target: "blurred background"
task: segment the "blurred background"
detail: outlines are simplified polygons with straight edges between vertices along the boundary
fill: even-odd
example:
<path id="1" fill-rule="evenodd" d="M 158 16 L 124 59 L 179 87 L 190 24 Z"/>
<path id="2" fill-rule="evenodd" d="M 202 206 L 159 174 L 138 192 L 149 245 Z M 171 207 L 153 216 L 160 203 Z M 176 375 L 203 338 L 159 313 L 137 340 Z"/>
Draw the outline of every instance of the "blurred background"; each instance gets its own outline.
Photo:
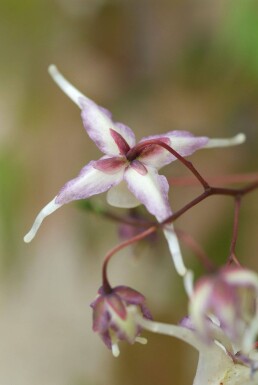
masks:
<path id="1" fill-rule="evenodd" d="M 193 155 L 191 160 L 205 177 L 257 171 L 258 79 L 258 4 L 256 0 L 205 1 L 201 0 L 20 0 L 1 0 L 0 9 L 0 228 L 0 385 L 142 385 L 191 384 L 196 365 L 197 354 L 182 342 L 168 337 L 145 334 L 149 341 L 147 346 L 122 344 L 120 357 L 115 360 L 91 328 L 91 310 L 89 306 L 101 284 L 101 266 L 105 253 L 121 240 L 117 224 L 91 212 L 78 203 L 68 205 L 47 219 L 33 242 L 28 245 L 23 243 L 23 238 L 39 210 L 52 199 L 67 180 L 72 179 L 89 160 L 98 158 L 100 154 L 83 129 L 78 108 L 57 88 L 47 73 L 48 64 L 54 63 L 75 86 L 98 103 L 112 111 L 116 121 L 121 121 L 132 127 L 138 138 L 175 129 L 213 137 L 228 137 L 243 131 L 247 136 L 247 144 L 229 149 L 203 150 Z M 109 271 L 112 285 L 126 284 L 142 292 L 156 320 L 177 323 L 187 313 L 187 302 L 180 279 L 176 277 L 164 239 L 159 235 L 152 243 L 144 242 L 117 255 L 111 263 Z M 215 262 L 222 263 L 228 255 L 233 219 L 233 201 L 226 197 L 213 197 L 193 209 L 177 222 L 177 226 L 192 235 Z M 245 198 L 241 211 L 237 256 L 249 267 L 257 269 L 257 191 Z M 178 209 L 201 191 L 197 186 L 175 187 L 170 192 L 173 210 Z M 197 275 L 203 270 L 190 249 L 183 245 L 186 263 L 194 269 Z M 176 162 L 163 170 L 166 176 L 190 175 Z M 106 207 L 104 195 L 91 199 L 91 204 Z"/>

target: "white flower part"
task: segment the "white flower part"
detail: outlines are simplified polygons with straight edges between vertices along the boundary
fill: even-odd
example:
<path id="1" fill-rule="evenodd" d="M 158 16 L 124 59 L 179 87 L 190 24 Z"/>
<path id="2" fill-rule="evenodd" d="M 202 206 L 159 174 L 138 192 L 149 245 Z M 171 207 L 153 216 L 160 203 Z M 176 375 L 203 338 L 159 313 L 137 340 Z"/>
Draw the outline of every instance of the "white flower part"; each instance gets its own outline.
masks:
<path id="1" fill-rule="evenodd" d="M 209 139 L 208 143 L 207 144 L 203 146 L 203 148 L 207 148 L 224 147 L 232 146 L 237 145 L 244 143 L 246 139 L 246 135 L 242 133 L 240 133 L 231 138 L 223 139 L 219 138 L 215 138 Z"/>
<path id="2" fill-rule="evenodd" d="M 46 217 L 51 214 L 58 209 L 58 208 L 62 206 L 62 204 L 57 204 L 56 201 L 55 203 L 56 197 L 51 201 L 40 211 L 35 220 L 32 227 L 28 233 L 26 234 L 24 238 L 24 242 L 29 243 L 35 236 L 39 228 L 45 217 Z"/>
<path id="3" fill-rule="evenodd" d="M 166 324 L 156 322 L 144 319 L 141 317 L 137 317 L 137 322 L 141 327 L 152 332 L 175 337 L 187 343 L 199 351 L 199 357 L 197 369 L 193 385 L 257 385 L 258 377 L 257 371 L 251 379 L 251 375 L 250 368 L 243 365 L 234 363 L 230 356 L 226 352 L 224 348 L 213 343 L 207 345 L 202 342 L 195 333 L 195 332 L 185 327 Z"/>
<path id="4" fill-rule="evenodd" d="M 64 78 L 64 76 L 60 73 L 55 65 L 50 65 L 48 69 L 49 73 L 55 82 L 64 93 L 80 108 L 81 108 L 80 99 L 89 99 L 77 89 L 69 82 Z"/>
<path id="5" fill-rule="evenodd" d="M 119 347 L 117 343 L 112 343 L 112 347 L 111 348 L 113 356 L 117 358 L 120 354 L 120 352 Z"/>
<path id="6" fill-rule="evenodd" d="M 134 195 L 133 195 L 131 191 L 128 190 L 127 185 L 125 181 L 122 181 L 119 185 L 115 186 L 112 187 L 107 193 L 107 202 L 112 206 L 122 208 L 134 208 L 142 204 L 141 203 Z"/>

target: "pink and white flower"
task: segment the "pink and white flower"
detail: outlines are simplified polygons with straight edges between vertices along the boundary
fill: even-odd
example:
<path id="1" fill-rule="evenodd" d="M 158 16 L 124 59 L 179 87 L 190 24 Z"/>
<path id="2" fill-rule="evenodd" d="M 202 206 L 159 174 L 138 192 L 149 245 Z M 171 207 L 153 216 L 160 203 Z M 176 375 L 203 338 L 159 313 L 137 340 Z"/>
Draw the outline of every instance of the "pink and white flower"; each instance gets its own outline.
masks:
<path id="1" fill-rule="evenodd" d="M 100 160 L 90 162 L 84 167 L 76 178 L 66 183 L 57 195 L 39 213 L 31 229 L 24 238 L 25 242 L 31 242 L 45 217 L 49 215 L 65 204 L 75 200 L 88 198 L 94 195 L 108 191 L 107 196 L 108 203 L 117 207 L 131 208 L 141 204 L 161 222 L 172 214 L 168 198 L 169 185 L 165 176 L 159 175 L 158 170 L 176 159 L 170 152 L 156 144 L 148 145 L 146 141 L 151 140 L 160 141 L 170 146 L 182 156 L 188 156 L 200 148 L 223 147 L 242 143 L 245 139 L 244 135 L 240 134 L 230 139 L 210 139 L 206 137 L 196 137 L 187 131 L 171 131 L 167 133 L 143 138 L 137 147 L 134 133 L 128 126 L 113 121 L 111 113 L 98 105 L 84 95 L 68 82 L 58 71 L 56 67 L 52 65 L 48 70 L 58 86 L 81 108 L 83 124 L 87 133 L 104 155 Z M 168 242 L 177 272 L 184 277 L 187 271 L 184 265 L 178 241 L 171 224 L 166 226 L 163 231 Z M 138 151 L 139 145 L 142 150 Z"/>
<path id="2" fill-rule="evenodd" d="M 190 300 L 189 311 L 190 316 L 196 330 L 203 339 L 207 341 L 214 339 L 214 325 L 218 325 L 223 332 L 232 342 L 236 348 L 244 353 L 248 352 L 253 348 L 258 331 L 258 275 L 252 271 L 244 268 L 236 267 L 225 267 L 217 274 L 213 276 L 201 278 L 196 285 L 192 296 Z"/>
<path id="3" fill-rule="evenodd" d="M 214 325 L 213 339 L 209 343 L 205 343 L 193 327 L 189 318 L 185 321 L 183 326 L 171 325 L 153 321 L 138 316 L 137 322 L 142 328 L 153 332 L 177 338 L 187 343 L 199 352 L 198 364 L 193 384 L 194 385 L 257 385 L 258 381 L 258 374 L 257 370 L 258 358 L 258 351 L 254 349 L 249 352 L 243 358 L 238 354 L 228 338 L 220 327 Z"/>

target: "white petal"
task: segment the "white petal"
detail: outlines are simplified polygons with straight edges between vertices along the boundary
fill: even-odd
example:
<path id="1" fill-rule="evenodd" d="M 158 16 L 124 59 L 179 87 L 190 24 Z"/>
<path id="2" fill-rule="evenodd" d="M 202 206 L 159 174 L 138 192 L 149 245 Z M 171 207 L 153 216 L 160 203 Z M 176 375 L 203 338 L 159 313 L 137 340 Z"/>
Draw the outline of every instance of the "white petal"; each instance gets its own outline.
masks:
<path id="1" fill-rule="evenodd" d="M 246 138 L 245 134 L 241 133 L 240 133 L 235 136 L 231 138 L 225 139 L 216 138 L 210 139 L 209 139 L 208 143 L 202 148 L 204 148 L 225 147 L 237 145 L 241 144 L 245 142 Z"/>
<path id="2" fill-rule="evenodd" d="M 124 177 L 126 181 L 129 189 L 136 197 L 147 209 L 150 213 L 156 217 L 159 222 L 161 222 L 171 215 L 172 212 L 168 200 L 168 190 L 169 188 L 168 183 L 165 177 L 158 174 L 156 169 L 146 166 L 148 173 L 144 175 L 140 174 L 130 166 L 125 172 Z M 163 231 L 168 243 L 171 254 L 177 271 L 179 275 L 184 276 L 187 270 L 184 265 L 179 243 L 172 224 L 168 224 Z"/>
<path id="3" fill-rule="evenodd" d="M 135 143 L 135 137 L 133 131 L 127 126 L 121 123 L 115 122 L 112 121 L 112 114 L 106 109 L 97 105 L 94 101 L 84 95 L 77 89 L 60 73 L 55 65 L 51 65 L 49 68 L 49 72 L 53 79 L 60 88 L 82 111 L 82 118 L 85 129 L 90 137 L 103 153 L 110 155 L 120 155 L 120 150 L 109 130 L 112 129 L 120 135 L 131 148 Z"/>
<path id="4" fill-rule="evenodd" d="M 131 192 L 129 191 L 125 181 L 122 181 L 119 185 L 112 187 L 107 193 L 107 202 L 112 206 L 122 208 L 134 208 L 140 205 L 141 204 Z"/>
<path id="5" fill-rule="evenodd" d="M 55 211 L 60 207 L 63 205 L 55 203 L 56 197 L 52 200 L 52 201 L 47 204 L 39 213 L 35 220 L 31 229 L 25 236 L 24 238 L 24 242 L 29 243 L 35 236 L 39 228 L 45 217 L 46 217 Z"/>
<path id="6" fill-rule="evenodd" d="M 81 98 L 85 98 L 87 99 L 85 95 L 84 95 L 78 90 L 69 82 L 64 77 L 58 70 L 56 66 L 54 65 L 50 65 L 48 71 L 51 76 L 55 82 L 66 95 L 80 108 L 81 108 L 80 100 Z"/>

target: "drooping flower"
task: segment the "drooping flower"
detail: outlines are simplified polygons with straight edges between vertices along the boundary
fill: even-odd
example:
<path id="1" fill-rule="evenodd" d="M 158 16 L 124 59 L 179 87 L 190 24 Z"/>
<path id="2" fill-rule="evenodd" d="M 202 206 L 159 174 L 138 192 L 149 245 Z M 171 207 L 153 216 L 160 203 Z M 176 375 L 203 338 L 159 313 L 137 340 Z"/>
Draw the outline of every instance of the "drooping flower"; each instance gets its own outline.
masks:
<path id="1" fill-rule="evenodd" d="M 131 344 L 138 342 L 145 344 L 147 341 L 145 338 L 139 337 L 142 329 L 138 324 L 136 320 L 136 316 L 139 315 L 147 319 L 152 319 L 150 313 L 145 304 L 145 297 L 137 291 L 125 286 L 118 286 L 108 290 L 106 293 L 103 287 L 101 287 L 98 292 L 98 296 L 91 305 L 93 309 L 93 330 L 98 333 L 108 348 L 111 349 L 114 356 L 118 356 L 119 354 L 118 342 L 122 341 L 126 341 Z"/>
<path id="2" fill-rule="evenodd" d="M 189 312 L 192 321 L 198 333 L 206 340 L 214 339 L 213 333 L 214 331 L 214 323 L 218 325 L 239 350 L 245 353 L 249 352 L 253 348 L 258 330 L 258 275 L 252 271 L 239 267 L 225 267 L 217 274 L 213 276 L 201 278 L 197 283 L 190 301 Z"/>
<path id="3" fill-rule="evenodd" d="M 229 340 L 220 327 L 214 325 L 214 331 L 213 335 L 214 339 L 207 343 L 202 340 L 189 319 L 188 319 L 180 326 L 161 323 L 152 321 L 138 317 L 138 323 L 142 328 L 152 332 L 174 337 L 179 339 L 187 343 L 199 352 L 199 359 L 195 377 L 192 385 L 257 385 L 258 381 L 258 374 L 257 370 L 258 358 L 258 354 L 257 350 L 253 350 L 243 357 L 237 353 Z"/>
<path id="4" fill-rule="evenodd" d="M 85 166 L 76 178 L 66 183 L 55 198 L 40 211 L 31 229 L 24 238 L 25 242 L 30 242 L 34 237 L 44 218 L 52 213 L 65 204 L 75 200 L 88 198 L 94 195 L 107 191 L 107 202 L 115 207 L 133 208 L 142 203 L 146 208 L 160 223 L 172 214 L 168 198 L 169 183 L 163 175 L 159 175 L 158 170 L 176 159 L 171 153 L 157 144 L 149 144 L 148 141 L 152 140 L 165 143 L 174 149 L 182 156 L 188 156 L 200 148 L 223 147 L 242 143 L 245 139 L 244 135 L 240 134 L 230 139 L 210 139 L 206 137 L 196 137 L 187 131 L 171 131 L 167 133 L 143 138 L 136 146 L 134 132 L 126 125 L 112 121 L 111 113 L 98 105 L 84 95 L 68 82 L 58 71 L 56 67 L 52 65 L 49 69 L 50 74 L 59 86 L 79 107 L 82 111 L 83 124 L 88 134 L 100 150 L 104 153 L 103 157 L 96 161 L 92 161 Z M 178 241 L 173 229 L 173 225 L 171 224 L 163 228 L 177 272 L 184 277 L 187 271 L 184 265 Z"/>

